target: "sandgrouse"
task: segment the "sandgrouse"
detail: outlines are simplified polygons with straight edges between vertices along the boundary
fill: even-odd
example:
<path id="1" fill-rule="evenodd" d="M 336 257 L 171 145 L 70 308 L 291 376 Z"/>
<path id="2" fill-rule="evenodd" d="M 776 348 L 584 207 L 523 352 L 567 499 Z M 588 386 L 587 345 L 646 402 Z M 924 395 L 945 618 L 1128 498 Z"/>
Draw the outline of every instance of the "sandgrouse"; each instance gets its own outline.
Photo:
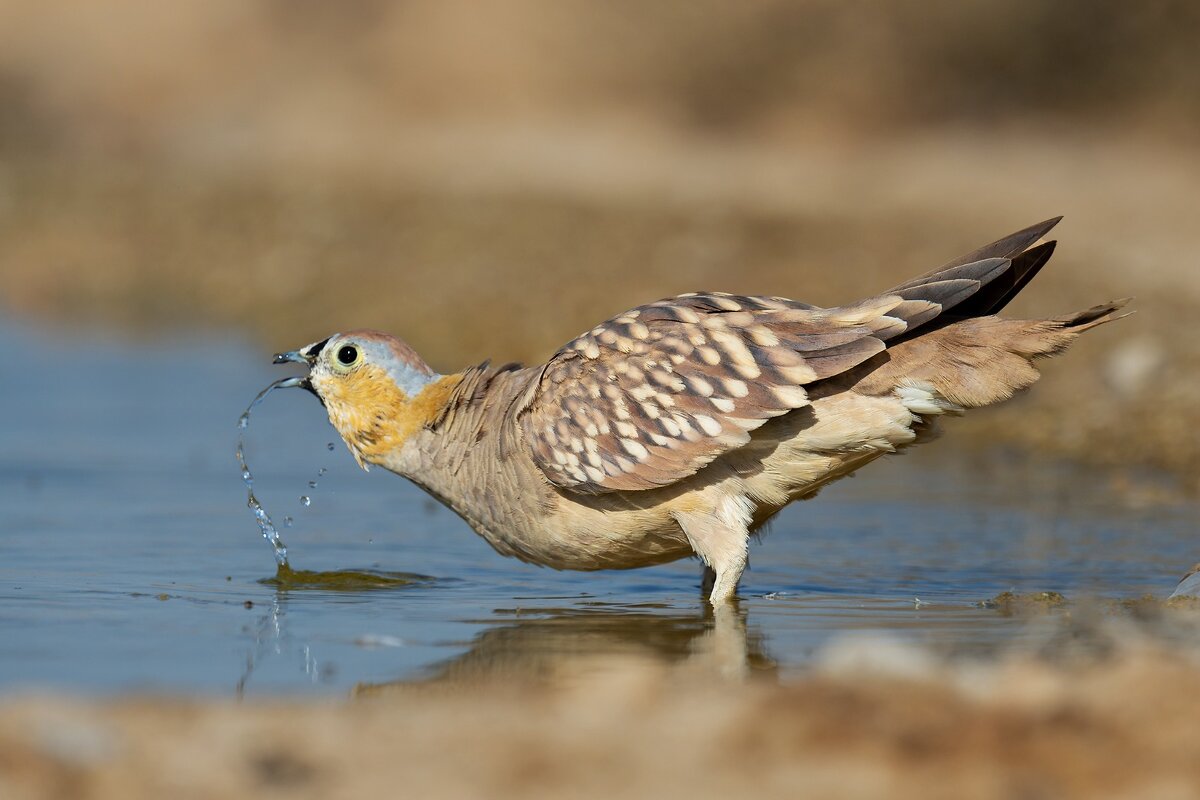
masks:
<path id="1" fill-rule="evenodd" d="M 827 309 L 783 298 L 703 292 L 680 295 L 623 312 L 572 340 L 539 367 L 477 365 L 454 374 L 438 375 L 403 340 L 368 329 L 342 333 L 275 357 L 276 363 L 303 362 L 310 372 L 289 382 L 311 390 L 323 403 L 329 418 L 363 469 L 374 463 L 410 479 L 461 516 L 500 553 L 558 569 L 596 570 L 641 567 L 697 555 L 704 564 L 703 584 L 714 607 L 731 601 L 747 562 L 748 539 L 784 507 L 881 456 L 930 438 L 940 416 L 1005 400 L 1038 379 L 1031 361 L 1061 352 L 1082 332 L 1115 318 L 1125 300 L 1050 319 L 1020 320 L 995 316 L 1048 262 L 1055 242 L 1033 246 L 1057 223 L 1055 219 L 1027 228 L 866 300 Z"/>

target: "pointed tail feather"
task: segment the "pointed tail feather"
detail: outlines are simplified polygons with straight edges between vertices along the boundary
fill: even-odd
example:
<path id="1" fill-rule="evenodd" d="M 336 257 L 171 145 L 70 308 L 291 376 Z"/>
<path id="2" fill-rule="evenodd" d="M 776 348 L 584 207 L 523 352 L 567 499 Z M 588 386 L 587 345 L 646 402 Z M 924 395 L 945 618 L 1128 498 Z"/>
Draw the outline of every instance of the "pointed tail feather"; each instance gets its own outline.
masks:
<path id="1" fill-rule="evenodd" d="M 1003 258 L 1014 259 L 1047 235 L 1063 217 L 1059 216 L 1033 225 L 1009 235 L 969 253 L 952 260 L 904 285 L 905 286 L 933 277 L 946 270 L 969 263 L 994 258 Z"/>
<path id="2" fill-rule="evenodd" d="M 1125 307 L 1134 298 L 1123 298 L 1098 305 L 1085 310 L 1055 318 L 1051 320 L 1064 328 L 1071 329 L 1074 333 L 1079 333 L 1103 324 L 1130 316 L 1136 312 L 1131 311 L 1121 314 L 1115 314 Z"/>
<path id="3" fill-rule="evenodd" d="M 888 314 L 904 321 L 907 328 L 902 332 L 889 335 L 902 340 L 931 330 L 964 319 L 998 313 L 1035 277 L 1054 252 L 1055 242 L 1034 246 L 1062 218 L 1054 218 L 1019 231 L 952 261 L 932 271 L 894 287 L 885 294 L 901 296 L 906 302 Z"/>
<path id="4" fill-rule="evenodd" d="M 1010 269 L 990 282 L 979 292 L 955 310 L 956 315 L 967 317 L 999 313 L 1038 273 L 1049 260 L 1055 249 L 1056 242 L 1051 241 L 1025 251 L 1012 259 Z"/>

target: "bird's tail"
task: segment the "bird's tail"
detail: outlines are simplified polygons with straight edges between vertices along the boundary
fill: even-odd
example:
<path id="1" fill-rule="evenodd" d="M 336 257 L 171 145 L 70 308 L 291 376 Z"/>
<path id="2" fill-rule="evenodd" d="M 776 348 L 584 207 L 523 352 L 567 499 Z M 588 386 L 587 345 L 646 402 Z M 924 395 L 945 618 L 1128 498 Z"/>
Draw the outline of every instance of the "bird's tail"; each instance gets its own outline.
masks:
<path id="1" fill-rule="evenodd" d="M 1083 332 L 1127 315 L 1118 313 L 1130 301 L 1122 299 L 1051 319 L 1035 320 L 1008 319 L 990 316 L 963 319 L 888 347 L 886 362 L 865 373 L 855 390 L 868 394 L 890 394 L 906 387 L 920 387 L 945 411 L 954 412 L 1003 401 L 1034 383 L 1040 375 L 1032 362 L 1061 353 Z"/>
<path id="2" fill-rule="evenodd" d="M 1106 323 L 1127 317 L 1135 312 L 1131 311 L 1120 314 L 1115 313 L 1125 308 L 1133 298 L 1123 298 L 1094 306 L 1085 310 L 1058 317 L 1049 321 L 1077 334 Z"/>

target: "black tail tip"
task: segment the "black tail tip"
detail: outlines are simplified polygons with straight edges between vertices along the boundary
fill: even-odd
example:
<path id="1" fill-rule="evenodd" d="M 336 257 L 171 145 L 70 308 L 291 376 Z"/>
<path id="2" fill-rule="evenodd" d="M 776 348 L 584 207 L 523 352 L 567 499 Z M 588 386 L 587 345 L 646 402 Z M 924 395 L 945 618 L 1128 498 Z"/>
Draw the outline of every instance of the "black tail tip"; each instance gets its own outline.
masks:
<path id="1" fill-rule="evenodd" d="M 1135 312 L 1131 311 L 1114 316 L 1116 312 L 1127 306 L 1135 298 L 1127 297 L 1101 304 L 1079 312 L 1062 317 L 1057 320 L 1066 328 L 1086 328 L 1123 318 Z"/>

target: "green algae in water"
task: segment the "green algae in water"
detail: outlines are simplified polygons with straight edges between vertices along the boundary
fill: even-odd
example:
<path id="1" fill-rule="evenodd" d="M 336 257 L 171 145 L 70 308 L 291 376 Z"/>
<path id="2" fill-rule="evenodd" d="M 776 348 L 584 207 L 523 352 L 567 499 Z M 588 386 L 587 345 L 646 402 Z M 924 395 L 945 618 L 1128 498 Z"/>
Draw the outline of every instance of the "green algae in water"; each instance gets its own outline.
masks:
<path id="1" fill-rule="evenodd" d="M 1032 592 L 1021 594 L 1008 591 L 999 594 L 993 598 L 979 602 L 978 607 L 997 610 L 1005 616 L 1036 614 L 1043 614 L 1064 607 L 1067 601 L 1061 593 L 1053 591 Z"/>
<path id="2" fill-rule="evenodd" d="M 275 576 L 261 579 L 259 583 L 272 586 L 282 591 L 297 590 L 316 590 L 350 592 L 385 590 L 432 583 L 435 579 L 429 576 L 411 573 L 370 570 L 338 570 L 326 571 L 294 570 L 286 562 L 279 565 Z"/>
<path id="3" fill-rule="evenodd" d="M 1188 595 L 1173 595 L 1164 599 L 1148 594 L 1139 597 L 1110 600 L 1107 604 L 1107 610 L 1116 613 L 1130 614 L 1135 617 L 1151 617 L 1165 612 L 1178 611 L 1193 612 L 1200 611 L 1200 597 Z"/>

